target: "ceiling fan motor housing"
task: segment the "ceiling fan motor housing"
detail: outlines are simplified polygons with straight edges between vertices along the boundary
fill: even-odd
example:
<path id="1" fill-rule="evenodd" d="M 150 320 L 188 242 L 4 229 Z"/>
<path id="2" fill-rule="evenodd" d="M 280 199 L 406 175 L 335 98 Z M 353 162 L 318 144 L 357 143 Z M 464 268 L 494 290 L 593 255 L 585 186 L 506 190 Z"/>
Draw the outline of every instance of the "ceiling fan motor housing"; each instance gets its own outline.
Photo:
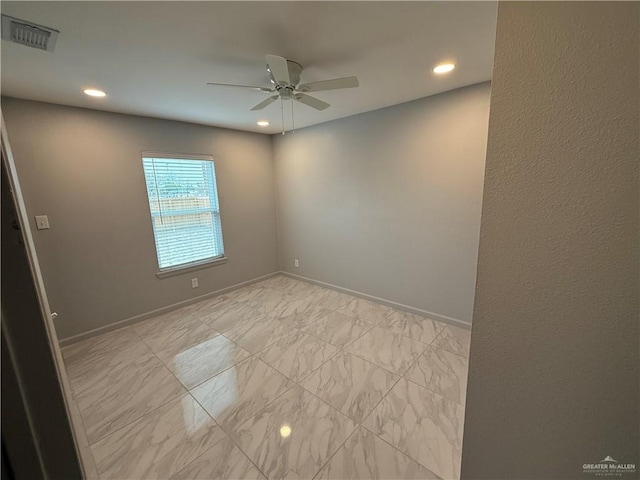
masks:
<path id="1" fill-rule="evenodd" d="M 295 87 L 300 81 L 300 75 L 302 70 L 302 66 L 298 63 L 294 61 L 287 60 L 287 64 L 290 80 L 290 84 L 287 86 Z M 279 84 L 274 78 L 268 64 L 266 68 L 271 82 L 278 88 Z"/>

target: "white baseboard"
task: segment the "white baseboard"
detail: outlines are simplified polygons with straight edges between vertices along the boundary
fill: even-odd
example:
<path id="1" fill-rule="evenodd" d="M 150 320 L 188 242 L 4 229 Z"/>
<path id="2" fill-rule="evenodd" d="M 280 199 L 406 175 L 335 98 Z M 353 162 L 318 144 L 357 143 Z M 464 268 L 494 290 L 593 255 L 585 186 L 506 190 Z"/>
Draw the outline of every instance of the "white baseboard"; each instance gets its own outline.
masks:
<path id="1" fill-rule="evenodd" d="M 160 315 L 197 302 L 241 288 L 267 279 L 282 273 L 278 271 L 262 276 L 208 293 L 154 310 L 85 332 L 59 340 L 59 345 L 62 347 L 99 335 Z"/>
<path id="2" fill-rule="evenodd" d="M 280 274 L 316 285 L 354 296 L 411 313 L 425 316 L 444 323 L 471 330 L 471 324 L 465 321 L 399 303 L 378 297 L 331 284 L 283 271 L 278 271 L 227 287 L 196 297 L 179 302 L 107 325 L 60 340 L 58 344 L 62 347 L 96 336 L 172 311 L 185 306 L 253 284 Z"/>
<path id="3" fill-rule="evenodd" d="M 425 316 L 438 321 L 470 330 L 472 326 L 471 323 L 461 320 L 399 303 L 378 297 L 320 281 L 294 274 L 282 270 L 280 274 L 316 285 L 332 289 L 336 291 L 354 296 L 410 313 Z"/>

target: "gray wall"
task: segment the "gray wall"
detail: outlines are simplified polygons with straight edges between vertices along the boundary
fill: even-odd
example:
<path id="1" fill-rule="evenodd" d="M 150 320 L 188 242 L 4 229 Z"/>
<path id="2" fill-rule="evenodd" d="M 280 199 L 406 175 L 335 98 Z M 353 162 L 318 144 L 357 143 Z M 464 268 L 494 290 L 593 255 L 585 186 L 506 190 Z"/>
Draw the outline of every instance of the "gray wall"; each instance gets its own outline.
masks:
<path id="1" fill-rule="evenodd" d="M 268 136 L 163 120 L 103 112 L 7 98 L 2 98 L 2 108 L 29 215 L 47 214 L 52 229 L 33 233 L 52 310 L 58 312 L 57 329 L 61 338 L 81 333 L 264 275 L 278 270 L 275 202 L 271 140 Z M 140 154 L 142 150 L 213 154 L 215 162 L 220 201 L 223 233 L 228 263 L 164 279 L 156 278 L 157 262 Z M 191 289 L 191 277 L 199 277 L 200 288 Z"/>
<path id="2" fill-rule="evenodd" d="M 469 323 L 472 315 L 489 107 L 490 84 L 485 83 L 300 130 L 294 134 L 273 138 L 278 194 L 278 219 L 281 269 L 296 274 Z M 293 268 L 296 257 L 301 267 Z"/>
<path id="3" fill-rule="evenodd" d="M 595 478 L 582 472 L 583 463 L 597 463 L 608 455 L 621 462 L 638 464 L 639 295 L 639 175 L 639 3 L 606 2 L 500 2 L 499 9 L 481 231 L 462 462 L 462 479 Z"/>

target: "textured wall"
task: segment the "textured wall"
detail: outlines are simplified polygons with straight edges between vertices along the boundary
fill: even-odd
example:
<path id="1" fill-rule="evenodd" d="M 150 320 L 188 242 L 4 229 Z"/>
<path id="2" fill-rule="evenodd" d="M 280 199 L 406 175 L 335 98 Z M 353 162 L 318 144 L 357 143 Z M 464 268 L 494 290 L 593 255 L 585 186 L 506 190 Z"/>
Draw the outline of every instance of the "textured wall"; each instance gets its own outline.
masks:
<path id="1" fill-rule="evenodd" d="M 294 134 L 273 138 L 277 181 L 280 259 L 283 270 L 465 322 L 470 323 L 472 314 L 489 109 L 490 84 L 485 83 L 300 130 Z M 300 268 L 294 268 L 294 259 L 300 259 Z"/>
<path id="2" fill-rule="evenodd" d="M 610 2 L 503 2 L 499 8 L 474 315 L 461 478 L 474 479 L 595 478 L 582 472 L 583 463 L 597 463 L 608 455 L 621 462 L 638 463 L 639 310 L 638 227 L 639 215 L 638 170 L 639 156 L 639 4 Z"/>
<path id="3" fill-rule="evenodd" d="M 149 118 L 103 112 L 7 98 L 2 98 L 2 108 L 29 215 L 48 214 L 52 229 L 33 233 L 52 310 L 59 314 L 56 324 L 60 338 L 84 332 L 179 302 L 278 270 L 275 202 L 271 140 L 268 136 Z M 227 264 L 162 279 L 155 277 L 158 269 L 141 158 L 141 150 L 213 154 L 215 163 Z M 199 277 L 200 288 L 191 289 L 191 277 Z"/>

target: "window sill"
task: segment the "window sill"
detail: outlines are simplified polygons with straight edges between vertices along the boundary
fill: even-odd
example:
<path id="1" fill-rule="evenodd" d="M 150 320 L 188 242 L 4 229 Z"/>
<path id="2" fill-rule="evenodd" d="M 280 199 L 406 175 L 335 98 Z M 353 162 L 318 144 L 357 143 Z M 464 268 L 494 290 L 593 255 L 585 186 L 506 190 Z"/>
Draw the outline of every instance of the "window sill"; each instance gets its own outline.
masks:
<path id="1" fill-rule="evenodd" d="M 211 267 L 222 264 L 226 263 L 229 259 L 225 256 L 217 258 L 199 263 L 167 269 L 157 272 L 156 276 L 160 279 L 187 273 L 198 270 Z"/>

